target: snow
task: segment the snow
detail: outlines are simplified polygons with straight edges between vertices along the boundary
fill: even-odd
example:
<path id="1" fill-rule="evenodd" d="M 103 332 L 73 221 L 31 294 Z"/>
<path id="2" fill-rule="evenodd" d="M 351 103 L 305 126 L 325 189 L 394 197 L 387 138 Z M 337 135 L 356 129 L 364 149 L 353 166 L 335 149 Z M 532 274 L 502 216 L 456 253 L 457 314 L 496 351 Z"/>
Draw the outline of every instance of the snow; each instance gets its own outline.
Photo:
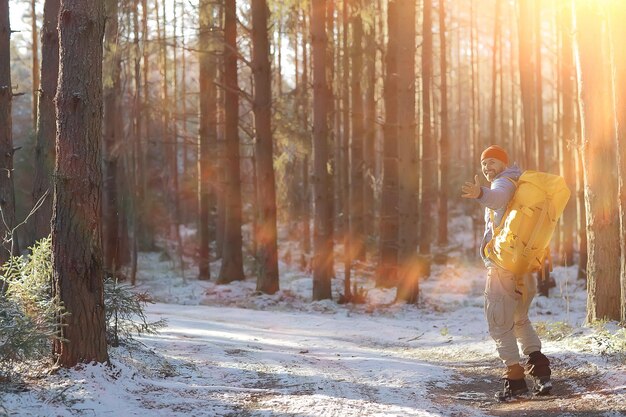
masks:
<path id="1" fill-rule="evenodd" d="M 193 270 L 186 271 L 186 280 L 181 279 L 180 268 L 157 253 L 143 253 L 140 259 L 138 289 L 149 292 L 157 302 L 147 308 L 149 320 L 166 319 L 169 325 L 156 335 L 138 337 L 144 348 L 110 348 L 111 365 L 85 365 L 41 378 L 27 379 L 26 391 L 0 389 L 0 415 L 43 416 L 421 416 L 569 415 L 626 416 L 626 351 L 626 333 L 613 322 L 584 328 L 586 295 L 583 282 L 576 280 L 576 267 L 555 267 L 554 276 L 558 284 L 549 298 L 537 297 L 531 308 L 531 318 L 540 330 L 545 352 L 552 360 L 556 396 L 516 403 L 498 404 L 491 400 L 502 369 L 483 317 L 484 267 L 465 258 L 465 245 L 452 242 L 447 264 L 434 266 L 432 276 L 420 284 L 421 291 L 419 307 L 393 303 L 396 290 L 374 289 L 371 267 L 364 264 L 353 276 L 367 292 L 368 303 L 360 305 L 340 305 L 333 301 L 311 302 L 311 274 L 281 260 L 281 290 L 273 296 L 255 293 L 255 279 L 223 285 L 191 278 Z M 343 287 L 341 263 L 338 259 L 336 277 L 333 281 L 333 296 L 336 300 Z M 460 218 L 452 226 L 467 231 L 467 218 Z M 212 263 L 212 278 L 219 272 L 219 262 Z M 462 242 L 472 241 L 468 234 L 457 233 Z M 288 250 L 284 242 L 281 254 Z"/>

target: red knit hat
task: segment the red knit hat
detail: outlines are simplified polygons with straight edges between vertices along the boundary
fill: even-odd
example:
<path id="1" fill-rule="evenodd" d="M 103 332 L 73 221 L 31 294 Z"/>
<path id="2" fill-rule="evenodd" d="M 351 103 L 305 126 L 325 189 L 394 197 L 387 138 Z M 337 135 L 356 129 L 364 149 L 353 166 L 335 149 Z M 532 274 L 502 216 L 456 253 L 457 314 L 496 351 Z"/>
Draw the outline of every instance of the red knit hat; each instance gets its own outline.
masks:
<path id="1" fill-rule="evenodd" d="M 506 151 L 501 147 L 497 145 L 492 145 L 487 148 L 482 152 L 481 157 L 481 162 L 487 158 L 492 158 L 497 159 L 501 161 L 506 165 L 508 165 L 508 156 Z"/>

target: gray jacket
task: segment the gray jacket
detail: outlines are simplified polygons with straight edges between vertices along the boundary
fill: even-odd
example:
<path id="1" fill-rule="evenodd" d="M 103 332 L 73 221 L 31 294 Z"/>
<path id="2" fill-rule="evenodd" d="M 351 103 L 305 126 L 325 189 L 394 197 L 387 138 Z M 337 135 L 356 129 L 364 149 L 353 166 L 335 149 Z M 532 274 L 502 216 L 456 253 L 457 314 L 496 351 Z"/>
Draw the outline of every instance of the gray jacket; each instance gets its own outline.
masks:
<path id="1" fill-rule="evenodd" d="M 500 225 L 509 202 L 515 193 L 516 187 L 507 177 L 517 181 L 522 173 L 521 169 L 516 165 L 508 167 L 493 180 L 490 188 L 481 187 L 481 196 L 477 199 L 485 208 L 484 218 L 485 220 L 485 229 L 483 238 L 480 247 L 480 254 L 487 267 L 491 266 L 491 262 L 485 258 L 484 251 L 485 246 L 492 238 L 494 228 Z M 494 218 L 495 226 L 492 224 L 489 212 L 490 209 L 494 210 Z"/>

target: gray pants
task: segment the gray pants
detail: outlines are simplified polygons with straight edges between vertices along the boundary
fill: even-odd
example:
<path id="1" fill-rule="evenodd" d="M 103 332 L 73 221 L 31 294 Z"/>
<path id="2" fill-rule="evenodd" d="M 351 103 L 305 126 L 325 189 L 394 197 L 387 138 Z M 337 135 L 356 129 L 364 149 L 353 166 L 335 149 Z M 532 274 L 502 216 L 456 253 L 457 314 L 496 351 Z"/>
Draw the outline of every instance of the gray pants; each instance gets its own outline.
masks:
<path id="1" fill-rule="evenodd" d="M 541 350 L 541 343 L 528 317 L 528 310 L 536 291 L 536 283 L 533 274 L 528 274 L 517 276 L 508 271 L 496 266 L 487 267 L 488 273 L 485 291 L 485 311 L 490 335 L 496 343 L 496 347 L 500 358 L 506 366 L 518 365 L 520 361 L 519 343 L 523 353 L 527 355 L 535 351 Z"/>

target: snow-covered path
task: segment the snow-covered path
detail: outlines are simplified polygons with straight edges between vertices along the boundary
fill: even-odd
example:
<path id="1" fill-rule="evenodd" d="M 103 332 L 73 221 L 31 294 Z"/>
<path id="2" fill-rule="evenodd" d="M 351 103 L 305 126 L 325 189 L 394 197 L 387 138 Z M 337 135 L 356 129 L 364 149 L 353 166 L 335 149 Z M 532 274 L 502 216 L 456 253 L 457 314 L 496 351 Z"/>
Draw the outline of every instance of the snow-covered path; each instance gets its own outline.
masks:
<path id="1" fill-rule="evenodd" d="M 249 310 L 225 307 L 188 307 L 159 304 L 150 308 L 151 316 L 168 318 L 170 327 L 157 337 L 144 338 L 144 342 L 176 365 L 171 368 L 177 370 L 164 381 L 154 384 L 154 379 L 146 380 L 138 394 L 143 398 L 153 398 L 155 393 L 167 388 L 164 394 L 170 401 L 160 403 L 154 411 L 171 415 L 281 416 L 452 416 L 508 415 L 523 411 L 528 415 L 567 415 L 568 411 L 599 416 L 624 415 L 626 394 L 624 367 L 616 369 L 612 375 L 589 358 L 562 345 L 548 343 L 548 351 L 554 358 L 558 397 L 518 404 L 495 404 L 488 393 L 496 387 L 500 366 L 493 353 L 492 341 L 485 339 L 477 307 L 470 306 L 446 313 L 412 311 L 390 317 L 352 312 L 348 309 L 339 312 L 323 313 Z M 614 381 L 614 385 L 602 387 L 602 378 Z M 454 328 L 453 323 L 463 324 Z"/>
<path id="2" fill-rule="evenodd" d="M 436 266 L 430 279 L 421 283 L 420 307 L 393 304 L 393 290 L 376 290 L 368 279 L 368 305 L 339 305 L 332 301 L 311 302 L 311 276 L 294 270 L 284 273 L 280 292 L 272 296 L 255 294 L 255 282 L 250 280 L 224 286 L 193 280 L 184 283 L 152 254 L 144 258 L 141 290 L 150 292 L 160 302 L 146 307 L 150 320 L 166 319 L 169 325 L 157 334 L 139 338 L 146 349 L 110 348 L 112 369 L 102 365 L 84 366 L 29 381 L 27 392 L 0 392 L 0 417 L 6 416 L 255 416 L 348 417 L 393 416 L 594 416 L 613 417 L 626 415 L 626 354 L 617 352 L 626 337 L 624 331 L 610 323 L 594 328 L 582 328 L 585 308 L 584 282 L 575 281 L 575 268 L 558 268 L 553 272 L 558 284 L 549 298 L 536 298 L 530 311 L 544 341 L 543 351 L 553 360 L 554 397 L 501 405 L 492 400 L 492 392 L 498 388 L 502 367 L 496 357 L 493 341 L 488 336 L 483 313 L 484 269 L 475 266 L 454 264 Z M 335 295 L 341 281 L 335 280 Z"/>
<path id="3" fill-rule="evenodd" d="M 314 314 L 303 312 L 266 312 L 219 307 L 184 307 L 160 304 L 150 308 L 151 315 L 168 317 L 169 327 L 159 337 L 147 338 L 143 341 L 173 360 L 184 362 L 189 373 L 175 376 L 184 379 L 188 382 L 179 386 L 180 404 L 172 404 L 172 411 L 188 404 L 189 388 L 194 387 L 193 397 L 211 398 L 220 407 L 231 408 L 233 415 L 248 415 L 372 416 L 380 415 L 416 416 L 439 415 L 443 410 L 429 399 L 428 387 L 451 380 L 453 372 L 425 357 L 417 357 L 411 344 L 418 344 L 421 339 L 430 341 L 423 346 L 430 349 L 436 340 L 442 338 L 439 330 L 431 325 L 433 335 L 417 337 L 415 323 L 384 317 L 372 317 L 356 326 L 349 314 Z M 146 394 L 161 387 L 145 384 Z M 209 416 L 217 411 L 206 411 Z"/>

